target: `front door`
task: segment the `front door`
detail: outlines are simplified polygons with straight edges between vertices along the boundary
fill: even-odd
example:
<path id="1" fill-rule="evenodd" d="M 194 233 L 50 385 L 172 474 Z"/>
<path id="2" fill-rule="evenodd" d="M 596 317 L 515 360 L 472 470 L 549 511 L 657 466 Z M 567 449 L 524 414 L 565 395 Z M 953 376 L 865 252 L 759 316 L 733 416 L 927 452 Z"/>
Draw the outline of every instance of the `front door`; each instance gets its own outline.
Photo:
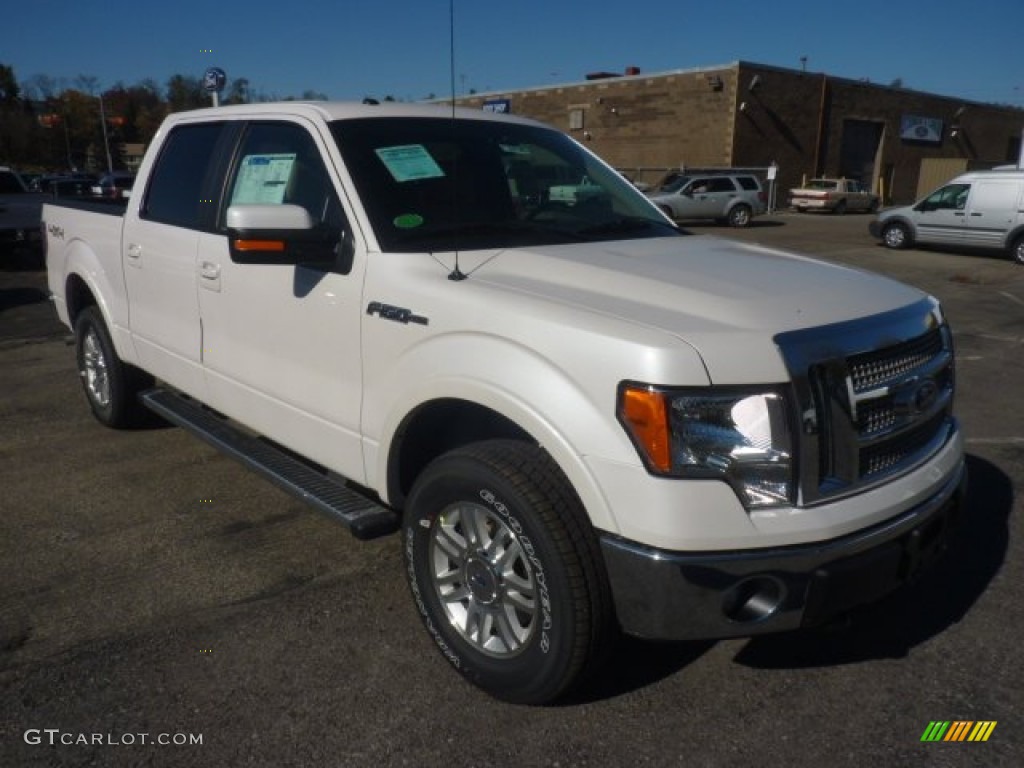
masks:
<path id="1" fill-rule="evenodd" d="M 357 482 L 364 478 L 359 417 L 361 405 L 361 288 L 365 261 L 359 244 L 350 271 L 279 264 L 245 264 L 232 261 L 223 223 L 226 209 L 232 204 L 294 204 L 303 206 L 315 222 L 345 231 L 348 221 L 324 157 L 324 139 L 312 124 L 297 120 L 249 123 L 244 130 L 239 150 L 228 176 L 219 232 L 201 235 L 198 248 L 199 300 L 203 323 L 202 361 L 206 372 L 209 405 L 257 431 L 273 435 L 277 442 Z"/>
<path id="2" fill-rule="evenodd" d="M 964 183 L 954 183 L 938 189 L 918 204 L 915 208 L 915 223 L 917 227 L 916 239 L 922 242 L 935 243 L 962 243 L 967 226 L 967 202 L 971 192 L 971 185 Z"/>

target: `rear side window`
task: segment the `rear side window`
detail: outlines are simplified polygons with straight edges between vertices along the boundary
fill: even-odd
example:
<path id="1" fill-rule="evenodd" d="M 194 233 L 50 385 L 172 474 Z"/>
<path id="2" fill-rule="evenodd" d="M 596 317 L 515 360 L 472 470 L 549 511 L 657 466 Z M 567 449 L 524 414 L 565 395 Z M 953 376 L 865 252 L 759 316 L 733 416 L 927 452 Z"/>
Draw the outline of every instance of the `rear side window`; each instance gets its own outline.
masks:
<path id="1" fill-rule="evenodd" d="M 756 178 L 749 176 L 739 176 L 735 179 L 743 189 L 749 191 L 759 191 L 759 185 Z"/>
<path id="2" fill-rule="evenodd" d="M 216 144 L 224 127 L 223 123 L 205 123 L 178 126 L 172 130 L 165 141 L 152 172 L 141 217 L 151 221 L 177 226 L 197 229 L 201 228 L 203 206 L 202 195 L 207 174 L 211 171 L 211 162 Z"/>
<path id="3" fill-rule="evenodd" d="M 732 181 L 727 177 L 708 177 L 710 178 L 695 179 L 688 190 L 693 193 L 699 193 L 732 192 L 736 190 Z"/>

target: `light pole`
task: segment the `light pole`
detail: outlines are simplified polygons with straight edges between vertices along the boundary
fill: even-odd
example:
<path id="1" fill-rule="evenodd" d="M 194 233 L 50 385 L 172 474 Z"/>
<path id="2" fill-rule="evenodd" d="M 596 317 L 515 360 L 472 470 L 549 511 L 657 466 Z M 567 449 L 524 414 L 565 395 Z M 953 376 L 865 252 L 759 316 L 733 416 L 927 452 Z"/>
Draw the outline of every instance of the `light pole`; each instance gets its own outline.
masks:
<path id="1" fill-rule="evenodd" d="M 102 94 L 98 95 L 100 107 L 101 125 L 107 162 L 108 173 L 113 173 L 112 161 L 109 144 L 106 122 L 104 104 Z"/>

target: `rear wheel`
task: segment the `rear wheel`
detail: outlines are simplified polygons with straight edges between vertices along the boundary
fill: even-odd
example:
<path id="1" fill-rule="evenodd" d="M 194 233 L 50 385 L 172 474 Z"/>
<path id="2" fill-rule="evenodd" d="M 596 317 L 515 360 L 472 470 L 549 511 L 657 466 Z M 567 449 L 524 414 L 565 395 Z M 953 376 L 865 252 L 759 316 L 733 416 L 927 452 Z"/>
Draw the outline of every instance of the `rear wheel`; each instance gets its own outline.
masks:
<path id="1" fill-rule="evenodd" d="M 748 226 L 751 220 L 752 216 L 751 208 L 746 205 L 737 205 L 728 212 L 727 221 L 730 226 L 737 227 L 744 227 Z"/>
<path id="2" fill-rule="evenodd" d="M 417 481 L 407 503 L 403 534 L 408 582 L 422 620 L 446 659 L 471 682 L 504 701 L 538 704 L 560 697 L 583 681 L 602 659 L 612 637 L 610 595 L 596 538 L 569 483 L 548 455 L 541 448 L 517 441 L 493 440 L 453 451 L 432 462 Z"/>
<path id="3" fill-rule="evenodd" d="M 911 240 L 910 232 L 906 226 L 899 222 L 893 222 L 884 226 L 882 230 L 882 238 L 885 245 L 892 249 L 904 249 L 910 246 Z"/>
<path id="4" fill-rule="evenodd" d="M 842 215 L 846 213 L 847 208 L 847 204 L 845 200 L 840 200 L 833 209 L 833 213 L 838 215 Z"/>
<path id="5" fill-rule="evenodd" d="M 77 365 L 84 392 L 94 415 L 104 425 L 115 428 L 127 428 L 144 423 L 150 418 L 148 412 L 137 399 L 138 392 L 152 384 L 152 378 L 138 369 L 125 363 L 118 358 L 112 341 L 101 314 L 96 306 L 89 306 L 82 310 L 76 319 L 74 328 L 75 334 Z"/>

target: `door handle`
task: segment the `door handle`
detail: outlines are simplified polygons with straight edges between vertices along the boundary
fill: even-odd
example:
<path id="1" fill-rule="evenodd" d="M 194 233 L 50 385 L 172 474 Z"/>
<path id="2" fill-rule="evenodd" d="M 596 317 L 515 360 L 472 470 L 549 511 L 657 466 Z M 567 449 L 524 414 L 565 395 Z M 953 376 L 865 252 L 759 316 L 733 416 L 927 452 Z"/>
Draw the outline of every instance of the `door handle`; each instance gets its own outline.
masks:
<path id="1" fill-rule="evenodd" d="M 200 275 L 203 279 L 210 280 L 217 280 L 220 276 L 220 265 L 211 262 L 205 261 L 200 264 Z"/>
<path id="2" fill-rule="evenodd" d="M 972 212 L 970 215 L 973 217 L 981 217 L 983 214 L 979 212 Z"/>
<path id="3" fill-rule="evenodd" d="M 137 260 L 141 258 L 142 249 L 140 244 L 130 243 L 127 245 L 126 254 L 127 258 Z"/>

